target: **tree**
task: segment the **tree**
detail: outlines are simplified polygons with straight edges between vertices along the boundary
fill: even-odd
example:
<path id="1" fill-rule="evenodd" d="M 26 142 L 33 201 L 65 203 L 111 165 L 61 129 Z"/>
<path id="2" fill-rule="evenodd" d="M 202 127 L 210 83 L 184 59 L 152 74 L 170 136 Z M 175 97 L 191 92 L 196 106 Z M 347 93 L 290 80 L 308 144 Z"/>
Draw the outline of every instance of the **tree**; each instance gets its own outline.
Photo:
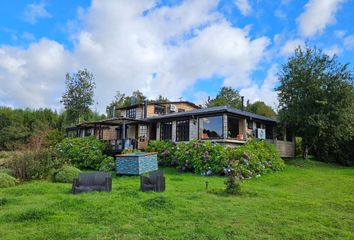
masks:
<path id="1" fill-rule="evenodd" d="M 241 97 L 238 91 L 230 87 L 222 87 L 218 93 L 216 97 L 217 98 L 212 99 L 209 97 L 206 103 L 207 108 L 208 107 L 223 106 L 227 106 L 236 108 L 241 109 L 242 107 L 242 102 Z"/>
<path id="2" fill-rule="evenodd" d="M 272 118 L 275 118 L 276 114 L 272 108 L 261 101 L 257 101 L 253 103 L 250 103 L 248 100 L 245 109 L 246 111 L 250 112 L 264 116 Z"/>
<path id="3" fill-rule="evenodd" d="M 328 160 L 335 158 L 331 152 L 343 153 L 342 148 L 339 146 L 347 141 L 348 145 L 354 136 L 353 126 L 354 120 L 354 101 L 353 78 L 353 72 L 349 70 L 349 64 L 342 64 L 338 61 L 336 56 L 330 57 L 317 48 L 311 48 L 307 46 L 304 49 L 300 47 L 296 49 L 294 55 L 290 57 L 279 73 L 280 84 L 277 89 L 279 102 L 279 119 L 296 135 L 302 137 L 303 157 L 306 158 L 309 150 L 313 149 L 313 151 L 320 160 Z M 337 159 L 334 161 L 341 161 L 341 159 Z"/>
<path id="4" fill-rule="evenodd" d="M 133 91 L 131 96 L 127 96 L 127 95 L 118 91 L 117 92 L 115 96 L 113 101 L 106 107 L 106 112 L 108 117 L 113 117 L 114 115 L 114 109 L 118 109 L 118 108 L 130 106 L 132 104 L 132 100 L 134 97 L 134 104 L 139 104 L 143 103 L 146 98 L 143 93 L 138 90 L 134 91 Z"/>
<path id="5" fill-rule="evenodd" d="M 165 103 L 169 102 L 169 99 L 168 98 L 161 95 L 160 95 L 155 99 L 157 100 L 151 100 L 154 102 Z"/>
<path id="6" fill-rule="evenodd" d="M 93 95 L 94 97 L 94 92 L 95 84 L 93 74 L 86 69 L 80 70 L 71 76 L 68 72 L 66 75 L 66 90 L 62 97 L 61 103 L 63 103 L 65 108 L 67 111 L 69 121 L 74 122 L 80 122 L 81 117 L 87 118 L 86 117 L 90 112 L 90 106 L 92 106 L 94 102 Z"/>

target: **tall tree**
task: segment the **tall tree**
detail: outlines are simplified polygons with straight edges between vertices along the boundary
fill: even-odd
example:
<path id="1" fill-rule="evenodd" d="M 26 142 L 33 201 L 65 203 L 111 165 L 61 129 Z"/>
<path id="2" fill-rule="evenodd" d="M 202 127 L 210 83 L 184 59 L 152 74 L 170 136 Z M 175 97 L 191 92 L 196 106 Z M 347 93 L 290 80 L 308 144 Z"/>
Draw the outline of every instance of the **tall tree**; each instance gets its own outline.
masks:
<path id="1" fill-rule="evenodd" d="M 246 111 L 250 112 L 264 116 L 272 118 L 275 118 L 276 114 L 273 109 L 262 101 L 257 101 L 253 103 L 250 103 L 248 100 L 245 109 Z"/>
<path id="2" fill-rule="evenodd" d="M 332 151 L 338 151 L 341 142 L 346 142 L 350 143 L 354 135 L 353 127 L 354 119 L 354 102 L 353 79 L 353 72 L 349 70 L 348 64 L 342 64 L 338 61 L 336 56 L 330 57 L 317 48 L 311 48 L 307 46 L 304 49 L 300 47 L 296 49 L 294 55 L 290 57 L 279 73 L 280 84 L 277 89 L 279 102 L 279 118 L 285 124 L 298 136 L 302 137 L 303 151 L 303 157 L 306 158 L 308 152 L 312 147 L 318 158 L 328 161 Z"/>
<path id="3" fill-rule="evenodd" d="M 63 103 L 65 108 L 67 111 L 69 121 L 74 122 L 80 122 L 80 118 L 82 117 L 86 120 L 87 117 L 90 112 L 90 108 L 94 103 L 94 98 L 93 100 L 94 94 L 95 84 L 93 74 L 86 69 L 80 70 L 78 72 L 71 75 L 67 72 L 66 77 L 65 85 L 66 83 L 66 88 L 65 92 L 62 97 L 61 103 Z"/>
<path id="4" fill-rule="evenodd" d="M 240 109 L 242 106 L 241 95 L 240 97 L 239 91 L 236 90 L 230 87 L 222 87 L 215 98 L 213 98 L 213 99 L 209 97 L 206 103 L 207 108 L 208 107 L 223 106 L 227 106 L 236 108 Z"/>

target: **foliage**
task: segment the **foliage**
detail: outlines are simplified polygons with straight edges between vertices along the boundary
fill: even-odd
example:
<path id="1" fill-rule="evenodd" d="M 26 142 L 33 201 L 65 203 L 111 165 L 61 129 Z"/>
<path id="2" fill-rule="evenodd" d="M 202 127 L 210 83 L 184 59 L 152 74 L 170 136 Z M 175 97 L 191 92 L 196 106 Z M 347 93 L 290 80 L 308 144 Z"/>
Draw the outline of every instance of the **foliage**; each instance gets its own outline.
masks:
<path id="1" fill-rule="evenodd" d="M 86 121 L 87 116 L 90 112 L 90 106 L 92 106 L 94 102 L 93 95 L 94 97 L 94 92 L 95 84 L 93 74 L 86 69 L 82 70 L 77 70 L 79 71 L 71 76 L 68 72 L 66 75 L 66 88 L 65 92 L 62 97 L 61 103 L 63 103 L 65 108 L 67 111 L 68 117 L 72 123 L 76 123 L 80 122 L 80 118 L 83 117 Z"/>
<path id="2" fill-rule="evenodd" d="M 8 174 L 3 172 L 0 172 L 0 188 L 4 188 L 11 187 L 15 186 L 16 182 L 16 179 Z"/>
<path id="3" fill-rule="evenodd" d="M 146 100 L 149 102 L 155 102 L 164 103 L 169 102 L 168 98 L 161 95 L 160 95 L 155 99 L 147 99 L 144 95 L 143 93 L 138 90 L 134 91 L 133 91 L 131 96 L 125 94 L 118 91 L 117 92 L 115 96 L 113 101 L 106 107 L 106 111 L 107 117 L 111 118 L 115 116 L 114 110 L 118 109 L 119 108 L 130 106 L 132 103 L 132 99 L 134 99 L 135 104 L 141 104 Z"/>
<path id="4" fill-rule="evenodd" d="M 39 132 L 43 132 L 47 131 L 51 129 L 55 129 L 62 130 L 63 126 L 63 122 L 59 122 L 59 114 L 49 109 L 40 109 L 36 110 L 24 109 L 12 109 L 8 107 L 0 107 L 0 150 L 12 150 L 17 149 L 28 142 L 31 137 Z"/>
<path id="5" fill-rule="evenodd" d="M 50 176 L 55 170 L 61 168 L 65 164 L 65 160 L 61 159 L 57 154 L 55 150 L 51 148 L 42 148 L 37 152 L 30 150 L 25 150 L 14 152 L 10 158 L 5 162 L 5 166 L 12 170 L 15 177 L 22 180 L 39 179 L 46 178 Z"/>
<path id="6" fill-rule="evenodd" d="M 164 174 L 167 180 L 167 190 L 163 193 L 145 193 L 138 191 L 139 176 L 123 177 L 112 177 L 113 188 L 111 193 L 92 193 L 75 195 L 69 194 L 70 184 L 57 184 L 45 180 L 29 182 L 16 187 L 0 189 L 0 203 L 5 199 L 6 204 L 0 207 L 0 238 L 21 240 L 30 239 L 128 239 L 191 239 L 195 240 L 212 239 L 354 239 L 353 227 L 353 202 L 354 168 L 345 167 L 308 160 L 295 159 L 287 162 L 286 169 L 280 173 L 271 174 L 242 182 L 242 194 L 236 197 L 228 197 L 223 194 L 209 194 L 213 191 L 224 192 L 224 177 L 214 176 L 207 177 L 209 184 L 209 192 L 205 191 L 206 177 L 198 175 L 181 173 L 174 169 L 164 167 Z M 161 195 L 167 200 L 157 200 Z M 40 214 L 49 210 L 48 215 Z M 172 207 L 165 204 L 166 202 L 171 203 Z M 24 217 L 24 222 L 17 221 Z M 159 208 L 162 201 L 163 207 Z M 41 213 L 30 213 L 34 211 Z"/>
<path id="7" fill-rule="evenodd" d="M 71 183 L 73 179 L 78 177 L 81 171 L 77 168 L 73 167 L 74 166 L 65 165 L 64 167 L 57 172 L 54 176 L 55 183 L 56 182 L 67 183 Z"/>
<path id="8" fill-rule="evenodd" d="M 296 156 L 300 156 L 304 155 L 302 153 L 302 138 L 300 137 L 295 137 L 295 156 L 298 157 Z"/>
<path id="9" fill-rule="evenodd" d="M 8 168 L 0 167 L 0 174 L 3 173 L 7 174 L 11 176 L 13 176 L 14 175 L 13 170 Z"/>
<path id="10" fill-rule="evenodd" d="M 104 158 L 102 162 L 101 162 L 98 170 L 101 171 L 107 172 L 112 171 L 116 170 L 115 169 L 115 161 L 113 157 L 108 156 Z"/>
<path id="11" fill-rule="evenodd" d="M 232 167 L 238 171 L 240 175 L 239 178 L 245 178 L 255 176 L 265 172 L 282 170 L 284 167 L 284 163 L 276 150 L 274 145 L 264 141 L 253 139 L 246 144 L 238 147 L 233 148 L 209 141 L 199 142 L 195 140 L 189 142 L 176 144 L 176 145 L 168 141 L 151 141 L 146 151 L 154 151 L 158 152 L 159 164 L 165 166 L 174 166 L 182 171 L 193 172 L 205 175 L 221 174 L 225 174 L 226 167 L 232 164 Z"/>
<path id="12" fill-rule="evenodd" d="M 235 195 L 236 194 L 240 194 L 241 190 L 240 180 L 236 171 L 236 170 L 230 166 L 226 169 L 226 173 L 227 177 L 224 183 L 226 187 L 225 190 L 226 193 Z"/>
<path id="13" fill-rule="evenodd" d="M 248 100 L 245 109 L 245 111 L 251 112 L 260 115 L 265 116 L 271 118 L 275 118 L 276 116 L 276 114 L 272 108 L 261 101 L 257 101 L 253 103 L 250 103 Z"/>
<path id="14" fill-rule="evenodd" d="M 106 112 L 108 117 L 110 118 L 114 116 L 114 110 L 122 107 L 126 107 L 131 105 L 132 103 L 132 98 L 134 98 L 135 102 L 135 104 L 139 104 L 143 103 L 146 98 L 143 94 L 143 93 L 138 90 L 134 91 L 133 91 L 131 96 L 129 96 L 125 94 L 118 91 L 117 90 L 116 96 L 115 96 L 113 101 L 106 107 Z"/>
<path id="15" fill-rule="evenodd" d="M 123 150 L 122 153 L 123 154 L 127 154 L 141 152 L 141 150 L 137 149 L 129 148 L 127 148 Z"/>
<path id="16" fill-rule="evenodd" d="M 354 95 L 353 72 L 349 70 L 348 64 L 342 64 L 338 61 L 336 56 L 331 57 L 322 53 L 320 49 L 307 47 L 303 49 L 300 47 L 295 50 L 295 53 L 282 68 L 279 74 L 280 85 L 277 89 L 280 109 L 279 114 L 280 120 L 286 125 L 298 136 L 302 137 L 303 151 L 305 159 L 308 152 L 312 147 L 317 157 L 321 160 L 327 161 L 331 159 L 335 161 L 341 161 L 333 157 L 331 152 L 340 152 L 341 150 L 339 142 L 350 142 L 354 135 Z M 341 153 L 346 159 L 345 153 Z"/>
<path id="17" fill-rule="evenodd" d="M 60 156 L 68 162 L 81 169 L 85 168 L 94 169 L 99 169 L 102 161 L 106 161 L 107 156 L 103 154 L 105 146 L 101 141 L 97 140 L 93 135 L 89 137 L 77 138 L 65 138 L 62 142 L 57 145 L 57 150 Z"/>
<path id="18" fill-rule="evenodd" d="M 160 166 L 174 166 L 176 165 L 175 156 L 174 158 L 175 152 L 175 144 L 171 141 L 167 141 L 151 140 L 153 141 L 149 141 L 149 143 L 146 149 L 147 152 L 158 152 L 158 162 Z"/>
<path id="19" fill-rule="evenodd" d="M 206 103 L 207 108 L 208 107 L 223 106 L 235 107 L 233 108 L 241 109 L 242 105 L 242 102 L 241 97 L 238 90 L 236 90 L 230 87 L 222 87 L 215 98 L 211 98 L 209 97 Z"/>

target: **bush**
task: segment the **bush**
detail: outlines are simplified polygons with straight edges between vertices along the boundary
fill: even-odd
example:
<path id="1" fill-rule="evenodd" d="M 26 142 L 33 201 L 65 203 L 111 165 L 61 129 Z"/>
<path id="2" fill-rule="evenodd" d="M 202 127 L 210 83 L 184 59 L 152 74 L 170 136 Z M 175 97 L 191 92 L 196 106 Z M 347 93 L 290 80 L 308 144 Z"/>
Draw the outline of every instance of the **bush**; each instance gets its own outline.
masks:
<path id="1" fill-rule="evenodd" d="M 81 169 L 84 168 L 95 169 L 99 169 L 102 161 L 107 157 L 103 153 L 105 148 L 105 144 L 95 138 L 96 137 L 90 136 L 92 137 L 74 138 L 65 138 L 62 142 L 57 145 L 58 152 L 62 158 L 66 160 L 70 163 Z"/>
<path id="2" fill-rule="evenodd" d="M 15 177 L 23 180 L 38 179 L 47 178 L 55 169 L 59 169 L 65 164 L 65 160 L 58 157 L 55 150 L 51 148 L 42 148 L 39 152 L 33 151 L 23 151 L 14 153 L 10 159 L 6 161 L 5 165 L 12 170 Z"/>
<path id="3" fill-rule="evenodd" d="M 169 142 L 161 141 L 152 141 L 148 150 L 153 151 L 158 151 L 160 162 L 170 166 L 176 166 L 179 170 L 197 173 L 205 175 L 221 174 L 225 174 L 226 168 L 231 165 L 233 169 L 235 169 L 241 179 L 259 175 L 265 172 L 268 172 L 281 170 L 285 167 L 284 163 L 279 154 L 276 150 L 274 145 L 265 141 L 253 139 L 246 144 L 238 147 L 230 147 L 209 141 L 200 142 L 195 140 L 185 143 L 181 143 L 174 145 Z M 168 154 L 160 154 L 165 152 L 164 147 L 168 149 Z"/>
<path id="4" fill-rule="evenodd" d="M 115 161 L 113 157 L 107 156 L 101 163 L 99 169 L 99 171 L 109 172 L 110 171 L 114 171 L 115 169 Z"/>
<path id="5" fill-rule="evenodd" d="M 176 148 L 175 147 L 176 145 L 171 141 L 160 141 L 156 140 L 158 141 L 150 141 L 147 148 L 146 147 L 146 151 L 151 152 L 158 152 L 158 164 L 161 166 L 175 166 L 176 162 L 176 160 L 174 156 Z"/>
<path id="6" fill-rule="evenodd" d="M 55 182 L 67 183 L 71 183 L 73 179 L 78 177 L 81 171 L 78 169 L 72 166 L 64 166 L 61 170 L 56 173 L 54 177 Z"/>
<path id="7" fill-rule="evenodd" d="M 225 183 L 226 189 L 225 187 L 225 192 L 228 194 L 234 194 L 232 195 L 239 194 L 240 194 L 241 190 L 240 180 L 236 171 L 236 170 L 230 167 L 228 167 L 226 171 L 227 176 L 228 176 L 224 183 Z"/>
<path id="8" fill-rule="evenodd" d="M 4 188 L 11 187 L 15 186 L 16 182 L 16 179 L 13 177 L 5 173 L 0 173 L 0 188 Z"/>
<path id="9" fill-rule="evenodd" d="M 11 176 L 14 176 L 14 174 L 12 169 L 0 167 L 0 174 L 3 173 L 7 174 Z"/>

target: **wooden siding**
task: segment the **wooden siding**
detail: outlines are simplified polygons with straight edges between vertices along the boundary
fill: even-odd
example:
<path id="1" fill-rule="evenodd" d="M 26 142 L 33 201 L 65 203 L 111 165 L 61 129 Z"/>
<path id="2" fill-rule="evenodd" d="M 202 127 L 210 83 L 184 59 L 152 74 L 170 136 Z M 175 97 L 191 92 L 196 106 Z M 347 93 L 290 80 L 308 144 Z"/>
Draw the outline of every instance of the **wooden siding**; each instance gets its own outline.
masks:
<path id="1" fill-rule="evenodd" d="M 115 140 L 117 137 L 117 133 L 114 126 L 113 126 L 109 128 L 102 129 L 102 140 Z M 97 133 L 98 135 L 98 131 L 97 129 Z"/>
<path id="2" fill-rule="evenodd" d="M 282 141 L 278 140 L 274 140 L 274 143 L 278 152 L 280 153 L 280 156 L 285 158 L 294 157 L 295 155 L 295 144 L 294 142 Z"/>

